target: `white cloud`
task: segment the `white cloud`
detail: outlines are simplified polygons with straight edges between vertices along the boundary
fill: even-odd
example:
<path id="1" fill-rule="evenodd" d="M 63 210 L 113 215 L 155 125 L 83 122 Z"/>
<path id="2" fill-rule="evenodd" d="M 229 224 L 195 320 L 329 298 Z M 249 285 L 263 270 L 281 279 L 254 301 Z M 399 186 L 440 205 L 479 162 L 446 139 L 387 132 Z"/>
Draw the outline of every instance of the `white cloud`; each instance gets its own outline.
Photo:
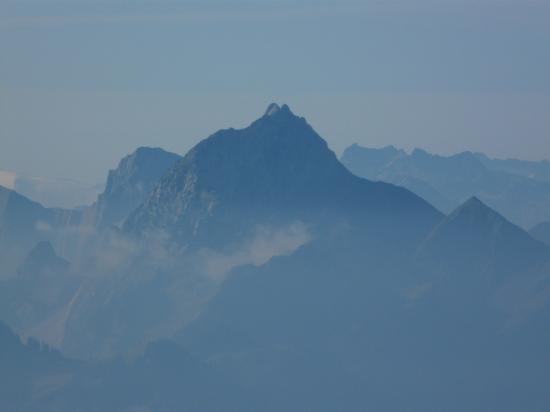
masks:
<path id="1" fill-rule="evenodd" d="M 305 225 L 299 222 L 296 222 L 285 227 L 279 228 L 273 228 L 265 226 L 258 226 L 252 236 L 247 240 L 230 252 L 225 253 L 204 249 L 199 252 L 199 258 L 200 264 L 206 275 L 214 279 L 219 279 L 233 269 L 239 266 L 250 264 L 258 266 L 265 263 L 275 256 L 289 255 L 312 239 Z"/>

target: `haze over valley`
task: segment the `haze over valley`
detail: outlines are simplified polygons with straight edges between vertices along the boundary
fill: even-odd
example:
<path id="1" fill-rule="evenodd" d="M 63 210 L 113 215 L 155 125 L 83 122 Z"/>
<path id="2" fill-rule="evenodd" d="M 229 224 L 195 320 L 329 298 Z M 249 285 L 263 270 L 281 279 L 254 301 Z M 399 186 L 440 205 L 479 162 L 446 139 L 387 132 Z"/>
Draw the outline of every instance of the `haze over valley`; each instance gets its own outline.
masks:
<path id="1" fill-rule="evenodd" d="M 467 153 L 448 158 L 417 151 L 409 155 L 394 148 L 366 149 L 354 146 L 344 152 L 341 163 L 309 123 L 285 105 L 273 104 L 245 129 L 220 129 L 182 156 L 157 148 L 139 147 L 109 172 L 105 188 L 94 203 L 74 209 L 48 208 L 5 187 L 0 190 L 0 241 L 2 276 L 0 292 L 2 408 L 25 410 L 154 410 L 305 410 L 363 410 L 367 408 L 395 410 L 543 410 L 548 403 L 548 324 L 550 312 L 550 250 L 543 222 L 530 233 L 505 217 L 508 210 L 517 218 L 545 210 L 547 163 L 491 160 L 480 154 Z M 511 200 L 527 185 L 534 187 L 529 209 Z M 492 199 L 502 213 L 488 206 Z"/>
<path id="2" fill-rule="evenodd" d="M 547 412 L 550 408 L 550 49 L 550 2 L 546 0 L 109 0 L 0 0 L 0 412 Z"/>

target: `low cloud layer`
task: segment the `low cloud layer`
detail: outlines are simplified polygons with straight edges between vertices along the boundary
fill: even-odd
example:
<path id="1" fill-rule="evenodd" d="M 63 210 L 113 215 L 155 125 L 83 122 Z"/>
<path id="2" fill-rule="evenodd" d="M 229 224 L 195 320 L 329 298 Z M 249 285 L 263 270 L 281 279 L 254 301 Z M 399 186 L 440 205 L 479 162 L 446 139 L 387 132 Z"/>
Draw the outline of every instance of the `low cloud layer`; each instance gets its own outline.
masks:
<path id="1" fill-rule="evenodd" d="M 296 222 L 287 226 L 280 228 L 274 228 L 266 226 L 258 226 L 251 237 L 238 246 L 231 252 L 225 253 L 204 249 L 199 252 L 199 260 L 206 275 L 215 279 L 219 279 L 233 269 L 239 266 L 250 264 L 258 266 L 265 263 L 275 256 L 287 255 L 293 252 L 311 240 L 311 236 L 306 226 L 300 222 Z"/>

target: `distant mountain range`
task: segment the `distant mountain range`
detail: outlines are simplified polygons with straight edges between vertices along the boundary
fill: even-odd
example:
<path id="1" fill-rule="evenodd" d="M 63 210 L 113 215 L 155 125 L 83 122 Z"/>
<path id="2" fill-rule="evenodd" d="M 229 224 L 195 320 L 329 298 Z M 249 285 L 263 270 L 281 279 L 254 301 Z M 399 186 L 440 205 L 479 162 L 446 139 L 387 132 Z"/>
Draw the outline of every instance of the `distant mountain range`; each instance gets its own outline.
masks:
<path id="1" fill-rule="evenodd" d="M 42 204 L 47 207 L 72 208 L 91 204 L 103 189 L 103 185 L 99 184 L 90 184 L 71 179 L 59 179 L 43 177 L 29 176 L 13 172 L 0 170 L 0 186 L 13 190 L 24 196 Z"/>
<path id="2" fill-rule="evenodd" d="M 550 220 L 550 161 L 537 162 L 491 159 L 482 154 L 466 152 L 451 156 L 434 155 L 417 148 L 410 154 L 391 146 L 380 149 L 364 148 L 357 145 L 352 145 L 344 151 L 341 161 L 348 169 L 359 176 L 372 180 L 390 182 L 407 188 L 427 200 L 443 212 L 448 213 L 471 196 L 476 196 L 514 222 L 528 229 L 543 221 Z"/>
<path id="3" fill-rule="evenodd" d="M 110 172 L 106 188 L 95 203 L 82 211 L 47 209 L 7 189 L 0 191 L 0 243 L 17 264 L 0 286 L 0 317 L 22 337 L 37 336 L 58 348 L 54 350 L 31 339 L 25 343 L 8 327 L 0 323 L 0 407 L 7 410 L 82 411 L 216 410 L 231 411 L 365 411 L 545 411 L 550 401 L 547 385 L 550 379 L 550 246 L 544 242 L 546 225 L 528 232 L 508 220 L 507 210 L 527 221 L 538 219 L 538 207 L 529 202 L 506 205 L 515 195 L 537 193 L 545 187 L 544 170 L 527 163 L 499 163 L 501 169 L 489 168 L 479 155 L 463 154 L 447 158 L 416 151 L 410 155 L 391 147 L 381 150 L 349 148 L 340 161 L 310 125 L 284 105 L 271 104 L 261 117 L 242 129 L 222 129 L 199 143 L 183 157 L 157 149 L 141 148 L 121 161 L 117 169 Z M 501 207 L 496 212 L 482 196 L 473 197 L 472 186 Z M 357 175 L 374 176 L 372 181 Z"/>

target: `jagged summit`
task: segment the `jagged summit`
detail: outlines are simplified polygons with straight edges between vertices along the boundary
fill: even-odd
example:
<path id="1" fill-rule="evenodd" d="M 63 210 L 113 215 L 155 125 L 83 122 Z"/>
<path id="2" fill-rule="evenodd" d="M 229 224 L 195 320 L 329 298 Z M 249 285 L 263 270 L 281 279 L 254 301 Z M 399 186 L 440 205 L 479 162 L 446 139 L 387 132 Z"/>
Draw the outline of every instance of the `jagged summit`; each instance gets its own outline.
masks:
<path id="1" fill-rule="evenodd" d="M 264 115 L 265 116 L 270 116 L 274 115 L 280 111 L 281 109 L 279 105 L 275 103 L 271 103 L 268 107 Z"/>
<path id="2" fill-rule="evenodd" d="M 269 117 L 274 116 L 280 113 L 280 114 L 293 115 L 293 114 L 288 105 L 284 103 L 281 107 L 276 103 L 271 103 L 268 107 L 265 112 L 264 117 Z"/>
<path id="3" fill-rule="evenodd" d="M 483 203 L 476 195 L 470 197 L 457 208 L 455 212 L 461 210 L 467 209 L 480 210 L 487 209 L 492 211 L 488 206 Z M 495 214 L 496 212 L 493 211 Z"/>

